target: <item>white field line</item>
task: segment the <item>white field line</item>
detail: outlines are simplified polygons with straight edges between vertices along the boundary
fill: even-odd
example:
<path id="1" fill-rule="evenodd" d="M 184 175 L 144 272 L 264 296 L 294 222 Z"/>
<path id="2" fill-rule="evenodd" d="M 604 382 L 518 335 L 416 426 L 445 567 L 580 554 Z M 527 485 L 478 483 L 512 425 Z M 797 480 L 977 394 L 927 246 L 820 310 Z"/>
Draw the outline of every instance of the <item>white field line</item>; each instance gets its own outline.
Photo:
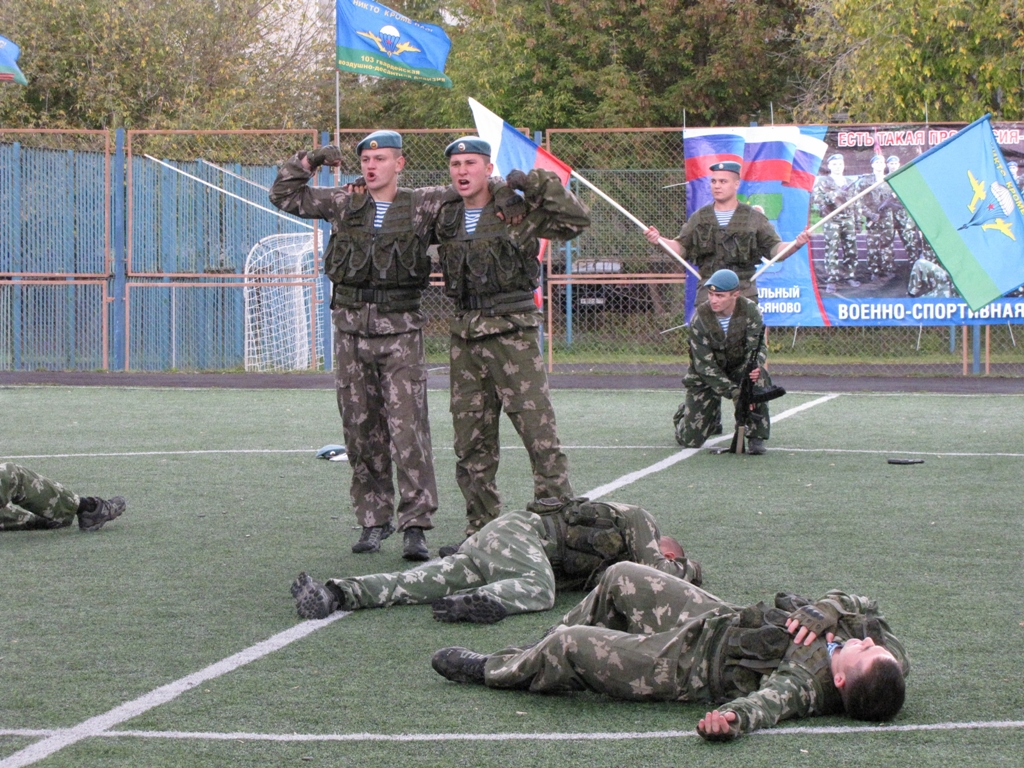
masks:
<path id="1" fill-rule="evenodd" d="M 105 713 L 88 719 L 71 728 L 54 730 L 44 739 L 14 753 L 0 762 L 0 768 L 15 768 L 32 764 L 68 746 L 84 739 L 101 735 L 112 727 L 172 700 L 199 684 L 221 676 L 272 653 L 349 614 L 340 610 L 324 620 L 303 622 L 270 638 L 211 665 L 197 672 L 158 688 L 132 701 L 127 702 Z"/>
<path id="2" fill-rule="evenodd" d="M 284 734 L 241 732 L 193 732 L 171 731 L 106 730 L 94 736 L 118 738 L 243 741 L 298 742 L 406 742 L 493 741 L 594 741 L 687 738 L 697 737 L 696 730 L 679 731 L 619 732 L 483 733 L 376 734 L 370 733 L 330 734 Z M 1024 728 L 1024 721 L 976 721 L 897 725 L 821 726 L 785 726 L 752 732 L 750 736 L 821 735 L 826 736 L 865 733 L 892 733 L 1006 729 Z M 16 736 L 27 737 L 57 735 L 62 732 L 53 730 L 0 729 L 0 736 Z"/>
<path id="3" fill-rule="evenodd" d="M 698 453 L 702 449 L 692 448 L 686 448 L 665 459 L 638 471 L 627 474 L 611 482 L 584 493 L 582 495 L 593 500 L 600 498 L 618 489 L 631 484 L 642 478 L 665 469 Z M 772 418 L 772 422 L 777 422 L 808 409 L 839 397 L 841 393 L 832 393 L 789 409 Z M 732 435 L 724 435 L 705 442 L 705 446 L 717 444 L 731 439 Z"/>

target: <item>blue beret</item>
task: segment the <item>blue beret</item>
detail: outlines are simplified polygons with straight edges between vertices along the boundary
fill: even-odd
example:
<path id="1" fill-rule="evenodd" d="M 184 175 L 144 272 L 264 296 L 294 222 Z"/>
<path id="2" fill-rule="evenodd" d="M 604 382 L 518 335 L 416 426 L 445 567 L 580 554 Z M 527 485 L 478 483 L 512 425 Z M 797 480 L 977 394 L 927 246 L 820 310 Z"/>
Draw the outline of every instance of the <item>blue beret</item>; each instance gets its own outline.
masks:
<path id="1" fill-rule="evenodd" d="M 465 136 L 455 140 L 445 148 L 445 156 L 450 158 L 453 154 L 478 154 L 487 156 L 489 158 L 491 155 L 491 147 L 488 142 L 476 136 Z"/>
<path id="2" fill-rule="evenodd" d="M 741 173 L 741 167 L 740 163 L 732 161 L 723 161 L 710 165 L 709 170 L 713 172 L 720 171 L 726 171 L 733 172 L 737 174 Z"/>
<path id="3" fill-rule="evenodd" d="M 726 292 L 738 289 L 739 285 L 739 279 L 736 273 L 728 269 L 720 269 L 713 274 L 705 284 L 706 289 Z"/>
<path id="4" fill-rule="evenodd" d="M 834 153 L 828 157 L 826 161 L 826 165 L 835 159 L 844 160 L 843 154 L 838 153 Z"/>
<path id="5" fill-rule="evenodd" d="M 885 160 L 884 156 L 879 154 L 872 155 L 871 162 L 872 167 L 876 162 L 880 162 L 884 164 Z"/>
<path id="6" fill-rule="evenodd" d="M 895 162 L 899 162 L 900 161 L 899 157 L 895 155 L 890 155 L 886 160 L 887 163 Z"/>
<path id="7" fill-rule="evenodd" d="M 356 145 L 356 154 L 360 155 L 364 150 L 368 149 L 373 150 L 381 148 L 390 148 L 401 149 L 403 145 L 401 135 L 397 132 L 386 130 L 381 130 L 369 134 Z"/>

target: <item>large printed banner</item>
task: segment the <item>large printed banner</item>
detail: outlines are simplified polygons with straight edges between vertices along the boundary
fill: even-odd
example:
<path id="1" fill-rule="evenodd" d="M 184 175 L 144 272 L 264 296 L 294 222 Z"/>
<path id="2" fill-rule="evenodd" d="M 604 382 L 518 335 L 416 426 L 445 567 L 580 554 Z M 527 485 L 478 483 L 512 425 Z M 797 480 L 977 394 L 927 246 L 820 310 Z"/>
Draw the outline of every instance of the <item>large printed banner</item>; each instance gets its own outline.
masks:
<path id="1" fill-rule="evenodd" d="M 814 231 L 810 244 L 757 278 L 759 303 L 769 326 L 980 325 L 1007 323 L 1024 324 L 1024 289 L 1018 288 L 974 312 L 961 297 L 915 221 L 885 182 Z M 783 240 L 788 241 L 846 201 L 965 127 L 961 124 L 879 125 L 696 129 L 684 131 L 688 216 L 710 201 L 707 166 L 718 160 L 737 160 L 744 164 L 739 200 L 759 207 L 776 227 Z M 1024 127 L 1024 123 L 993 123 L 993 128 L 1008 170 L 1019 186 L 1024 177 Z M 950 186 L 963 180 L 966 219 L 977 205 L 970 179 L 949 179 Z M 1005 234 L 1019 245 L 1018 253 L 1024 254 L 1024 231 Z"/>

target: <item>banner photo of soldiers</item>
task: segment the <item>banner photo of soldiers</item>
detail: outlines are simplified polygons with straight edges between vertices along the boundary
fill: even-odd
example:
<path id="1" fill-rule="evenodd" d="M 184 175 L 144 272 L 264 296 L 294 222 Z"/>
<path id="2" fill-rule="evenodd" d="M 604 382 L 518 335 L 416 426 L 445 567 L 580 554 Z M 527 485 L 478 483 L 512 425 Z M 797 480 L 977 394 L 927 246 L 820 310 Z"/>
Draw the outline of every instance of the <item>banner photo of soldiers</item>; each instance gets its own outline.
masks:
<path id="1" fill-rule="evenodd" d="M 962 299 L 913 219 L 887 184 L 880 185 L 813 231 L 809 245 L 766 271 L 757 278 L 758 300 L 768 326 L 984 325 L 998 323 L 1024 324 L 1024 288 L 1018 288 L 974 313 Z M 784 241 L 792 240 L 804 227 L 813 224 L 902 165 L 945 140 L 966 125 L 933 123 L 749 128 L 688 129 L 684 133 L 684 153 L 686 157 L 688 216 L 710 200 L 703 190 L 712 156 L 750 162 L 752 155 L 745 150 L 748 131 L 758 131 L 755 144 L 764 145 L 771 131 L 777 132 L 777 142 L 797 145 L 788 170 L 784 167 L 789 156 L 776 148 L 772 165 L 773 185 L 744 176 L 738 199 L 764 211 Z M 1008 169 L 1020 188 L 1024 172 L 1024 123 L 992 123 Z M 1024 236 L 1019 237 L 1024 258 Z"/>

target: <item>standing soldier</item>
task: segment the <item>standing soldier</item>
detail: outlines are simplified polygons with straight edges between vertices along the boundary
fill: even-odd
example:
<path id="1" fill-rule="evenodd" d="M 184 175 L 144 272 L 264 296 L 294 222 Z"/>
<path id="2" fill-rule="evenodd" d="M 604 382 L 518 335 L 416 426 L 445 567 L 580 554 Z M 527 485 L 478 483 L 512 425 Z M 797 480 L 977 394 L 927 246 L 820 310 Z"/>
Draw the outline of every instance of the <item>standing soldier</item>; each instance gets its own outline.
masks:
<path id="1" fill-rule="evenodd" d="M 825 243 L 825 289 L 827 293 L 835 293 L 838 282 L 845 280 L 849 287 L 859 287 L 861 283 L 855 279 L 857 263 L 857 246 L 856 237 L 859 226 L 859 206 L 851 205 L 841 211 L 822 226 Z M 855 178 L 844 176 L 845 162 L 842 154 L 834 153 L 827 160 L 829 175 L 816 178 L 812 194 L 812 207 L 823 216 L 833 212 L 853 196 L 856 184 Z"/>
<path id="2" fill-rule="evenodd" d="M 435 228 L 447 294 L 456 302 L 456 313 L 451 322 L 450 377 L 457 481 L 466 500 L 468 537 L 501 514 L 501 500 L 495 482 L 499 459 L 499 415 L 505 410 L 529 454 L 534 480 L 534 497 L 568 499 L 573 495 L 568 476 L 568 462 L 559 442 L 538 335 L 542 316 L 534 301 L 534 290 L 540 283 L 539 238 L 566 240 L 576 237 L 590 222 L 587 208 L 563 187 L 556 174 L 540 169 L 510 172 L 507 187 L 523 192 L 507 201 L 495 201 L 496 193 L 489 189 L 491 146 L 480 138 L 469 136 L 453 141 L 446 149 L 452 182 L 460 197 L 444 203 Z"/>
<path id="3" fill-rule="evenodd" d="M 330 145 L 308 153 L 301 151 L 281 166 L 269 197 L 278 208 L 300 217 L 330 221 L 334 232 L 326 250 L 324 269 L 334 285 L 331 306 L 335 331 L 336 393 L 352 475 L 351 501 L 362 532 L 352 552 L 378 552 L 382 540 L 394 532 L 395 495 L 391 464 L 396 464 L 399 498 L 397 507 L 398 529 L 404 532 L 404 559 L 425 562 L 429 557 L 423 530 L 433 528 L 431 518 L 438 505 L 427 407 L 426 376 L 422 328 L 426 319 L 420 309 L 421 292 L 428 284 L 431 264 L 427 249 L 438 210 L 448 189 L 444 187 L 416 189 L 399 188 L 397 178 L 405 163 L 400 134 L 390 131 L 376 131 L 356 145 L 366 192 L 357 194 L 346 188 L 311 188 L 306 184 L 321 165 L 340 166 L 340 149 Z"/>
<path id="4" fill-rule="evenodd" d="M 781 252 L 789 251 L 786 257 L 808 241 L 808 234 L 804 231 L 791 243 L 783 243 L 774 228 L 761 211 L 738 201 L 738 193 L 741 181 L 741 166 L 738 162 L 724 161 L 709 166 L 713 203 L 701 208 L 686 221 L 676 239 L 666 241 L 672 250 L 695 265 L 705 281 L 719 269 L 730 269 L 740 278 L 740 295 L 757 302 L 757 287 L 752 278 L 762 260 L 772 258 Z M 662 234 L 654 227 L 650 227 L 644 233 L 649 243 L 658 244 Z M 707 299 L 707 288 L 703 284 L 696 295 L 696 303 L 700 304 Z"/>
<path id="5" fill-rule="evenodd" d="M 894 237 L 894 215 L 895 195 L 887 184 L 881 184 L 861 198 L 866 225 L 866 239 L 868 259 L 868 269 L 871 275 L 871 282 L 876 282 L 884 277 L 888 279 L 895 275 L 895 264 L 892 244 Z M 859 179 L 855 191 L 859 192 L 881 181 L 886 174 L 886 164 L 884 156 L 875 154 L 871 161 L 872 175 L 864 176 Z"/>
<path id="6" fill-rule="evenodd" d="M 894 198 L 893 207 L 894 239 L 895 234 L 899 234 L 909 262 L 914 263 L 922 257 L 923 253 L 922 241 L 923 237 L 909 213 L 898 198 Z M 893 155 L 886 159 L 887 169 L 890 174 L 899 169 L 901 165 L 900 157 Z"/>

